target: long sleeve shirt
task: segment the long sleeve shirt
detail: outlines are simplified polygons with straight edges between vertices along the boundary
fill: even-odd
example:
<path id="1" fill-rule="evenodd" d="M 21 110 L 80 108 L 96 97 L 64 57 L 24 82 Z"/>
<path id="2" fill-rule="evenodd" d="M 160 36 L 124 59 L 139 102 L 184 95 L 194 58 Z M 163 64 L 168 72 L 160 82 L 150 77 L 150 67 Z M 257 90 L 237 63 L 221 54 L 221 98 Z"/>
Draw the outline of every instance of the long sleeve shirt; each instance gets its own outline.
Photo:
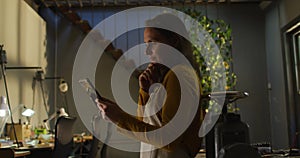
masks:
<path id="1" fill-rule="evenodd" d="M 139 91 L 139 97 L 137 113 L 137 118 L 127 114 L 126 117 L 117 123 L 120 132 L 135 139 L 142 141 L 142 147 L 148 145 L 152 146 L 152 152 L 151 150 L 149 156 L 140 156 L 143 157 L 155 158 L 162 157 L 183 157 L 182 153 L 188 156 L 185 157 L 193 157 L 198 153 L 202 139 L 198 137 L 198 132 L 202 121 L 201 114 L 201 110 L 199 106 L 200 100 L 200 89 L 198 78 L 193 73 L 194 71 L 182 65 L 173 68 L 166 74 L 162 83 L 163 87 L 159 86 L 154 88 L 153 92 L 149 94 L 141 89 Z M 184 111 L 181 115 L 180 122 L 173 123 L 176 117 L 175 116 L 179 111 L 181 105 Z M 181 126 L 177 126 L 182 123 L 187 124 L 186 128 L 178 135 L 177 131 L 180 131 Z M 160 128 L 169 127 L 164 133 Z M 154 130 L 154 134 L 150 132 Z M 197 104 L 193 106 L 190 104 L 196 104 Z M 168 140 L 172 138 L 172 141 Z"/>

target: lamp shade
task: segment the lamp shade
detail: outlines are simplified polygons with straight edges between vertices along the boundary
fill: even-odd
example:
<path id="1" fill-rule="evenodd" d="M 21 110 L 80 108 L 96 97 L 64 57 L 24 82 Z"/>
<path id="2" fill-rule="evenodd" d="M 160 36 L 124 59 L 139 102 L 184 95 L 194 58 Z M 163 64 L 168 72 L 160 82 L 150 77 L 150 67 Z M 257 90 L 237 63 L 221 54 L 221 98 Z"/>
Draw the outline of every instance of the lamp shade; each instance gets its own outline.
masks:
<path id="1" fill-rule="evenodd" d="M 0 99 L 0 135 L 1 135 L 8 119 L 10 116 L 10 111 L 8 106 L 6 97 L 5 96 L 1 96 Z"/>
<path id="2" fill-rule="evenodd" d="M 23 116 L 30 117 L 36 112 L 34 111 L 33 110 L 28 108 L 24 108 L 23 112 L 22 113 Z"/>
<path id="3" fill-rule="evenodd" d="M 59 117 L 64 116 L 66 116 L 67 118 L 68 115 L 65 110 L 64 108 L 60 108 L 59 111 Z"/>
<path id="4" fill-rule="evenodd" d="M 5 117 L 10 114 L 9 109 L 7 102 L 7 100 L 5 96 L 1 96 L 0 99 L 0 117 Z"/>
<path id="5" fill-rule="evenodd" d="M 21 109 L 21 112 L 22 116 L 31 117 L 35 112 L 35 111 L 29 108 L 28 108 L 23 104 L 19 104 L 18 106 L 12 109 L 12 114 L 14 114 L 19 110 Z"/>
<path id="6" fill-rule="evenodd" d="M 68 84 L 64 81 L 66 80 L 61 80 L 59 85 L 59 89 L 62 93 L 66 93 L 68 90 Z"/>

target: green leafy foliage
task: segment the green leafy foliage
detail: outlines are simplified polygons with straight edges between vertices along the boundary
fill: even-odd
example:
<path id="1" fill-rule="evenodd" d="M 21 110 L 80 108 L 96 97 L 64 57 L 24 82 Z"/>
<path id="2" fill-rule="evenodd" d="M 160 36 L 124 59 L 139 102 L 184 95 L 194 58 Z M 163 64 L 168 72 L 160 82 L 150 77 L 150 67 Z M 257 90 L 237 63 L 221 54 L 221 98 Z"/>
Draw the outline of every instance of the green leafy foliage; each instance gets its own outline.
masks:
<path id="1" fill-rule="evenodd" d="M 199 29 L 204 29 L 211 37 L 219 49 L 219 52 L 216 52 L 211 43 L 212 41 L 207 40 L 203 45 L 193 45 L 193 53 L 199 66 L 200 74 L 201 78 L 201 82 L 204 94 L 210 93 L 212 90 L 212 83 L 218 86 L 224 86 L 224 84 L 218 85 L 218 81 L 222 80 L 223 75 L 219 73 L 221 69 L 225 70 L 226 78 L 226 86 L 221 88 L 225 90 L 234 90 L 235 85 L 237 80 L 236 75 L 232 71 L 232 59 L 231 55 L 232 51 L 232 30 L 229 25 L 224 22 L 224 20 L 217 19 L 215 20 L 208 19 L 205 15 L 202 15 L 200 11 L 189 9 L 185 9 L 184 12 L 189 15 L 193 18 L 198 21 L 202 28 L 192 28 L 190 31 L 191 40 L 194 41 L 200 40 L 197 33 L 199 33 Z M 205 53 L 209 54 L 209 61 L 201 54 L 205 54 Z"/>

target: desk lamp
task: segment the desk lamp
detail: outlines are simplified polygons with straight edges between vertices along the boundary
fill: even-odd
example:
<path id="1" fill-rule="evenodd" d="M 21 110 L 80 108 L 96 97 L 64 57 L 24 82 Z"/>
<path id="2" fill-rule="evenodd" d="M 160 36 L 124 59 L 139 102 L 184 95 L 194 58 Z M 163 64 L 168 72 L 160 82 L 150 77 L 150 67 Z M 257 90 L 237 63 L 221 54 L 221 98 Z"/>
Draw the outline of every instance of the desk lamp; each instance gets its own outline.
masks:
<path id="1" fill-rule="evenodd" d="M 68 91 L 68 85 L 66 81 L 62 79 L 61 80 L 59 86 L 60 92 L 65 93 Z"/>
<path id="2" fill-rule="evenodd" d="M 8 88 L 7 84 L 6 75 L 5 71 L 8 69 L 41 69 L 41 67 L 8 67 L 5 65 L 9 62 L 7 62 L 6 52 L 3 48 L 3 45 L 0 45 L 0 60 L 1 70 L 1 74 L 4 84 L 6 96 L 8 108 L 10 112 L 11 111 L 10 100 L 8 92 Z M 14 134 L 15 140 L 16 138 L 17 147 L 20 147 L 19 144 L 17 137 L 16 131 L 14 125 L 14 121 L 12 115 L 10 115 L 12 126 Z"/>
<path id="3" fill-rule="evenodd" d="M 53 119 L 58 116 L 59 117 L 66 116 L 64 117 L 68 116 L 68 115 L 65 110 L 64 108 L 61 108 L 54 113 L 47 119 L 43 120 L 45 126 L 48 131 L 49 129 L 49 128 L 47 124 L 47 122 L 51 121 Z"/>
<path id="4" fill-rule="evenodd" d="M 35 114 L 35 111 L 31 109 L 26 107 L 24 104 L 21 104 L 19 105 L 12 110 L 12 113 L 14 113 L 21 108 L 22 108 L 22 113 L 21 111 L 22 116 L 30 117 L 33 116 L 34 112 Z"/>
<path id="5" fill-rule="evenodd" d="M 59 86 L 58 86 L 60 91 L 63 96 L 63 100 L 67 111 L 68 111 L 68 107 L 67 96 L 68 86 L 67 82 L 63 79 L 61 77 L 60 81 Z"/>
<path id="6" fill-rule="evenodd" d="M 31 109 L 27 108 L 24 106 L 24 109 L 22 113 L 23 116 L 30 117 L 36 112 Z"/>
<path id="7" fill-rule="evenodd" d="M 12 110 L 12 112 L 13 114 L 17 112 L 17 109 L 18 111 L 21 107 L 22 112 L 21 110 L 21 115 L 27 117 L 28 123 L 30 123 L 29 117 L 32 117 L 34 115 L 35 111 L 31 109 L 26 107 L 24 104 L 21 104 L 19 105 Z"/>
<path id="8" fill-rule="evenodd" d="M 7 135 L 12 139 L 20 140 L 24 140 L 28 138 L 30 138 L 30 133 L 31 128 L 30 123 L 30 118 L 35 112 L 31 109 L 27 108 L 24 104 L 20 104 L 13 108 L 12 112 L 11 110 L 11 115 L 18 114 L 19 118 L 19 122 L 18 124 L 14 124 L 15 129 L 18 134 L 17 135 L 17 139 L 13 134 L 13 126 L 11 122 L 11 124 L 7 124 L 6 128 Z M 26 124 L 21 123 L 21 117 L 24 116 L 25 116 L 27 120 L 28 121 L 25 121 Z M 20 117 L 20 113 L 21 111 L 21 115 Z"/>

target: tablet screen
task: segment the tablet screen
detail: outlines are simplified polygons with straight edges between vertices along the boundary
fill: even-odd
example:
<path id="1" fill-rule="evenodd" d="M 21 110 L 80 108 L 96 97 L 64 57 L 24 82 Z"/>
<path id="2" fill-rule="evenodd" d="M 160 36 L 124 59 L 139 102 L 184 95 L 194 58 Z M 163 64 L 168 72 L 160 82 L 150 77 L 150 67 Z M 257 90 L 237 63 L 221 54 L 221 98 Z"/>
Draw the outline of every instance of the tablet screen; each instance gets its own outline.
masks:
<path id="1" fill-rule="evenodd" d="M 79 80 L 79 82 L 81 85 L 85 90 L 94 103 L 97 105 L 98 104 L 94 101 L 98 98 L 99 99 L 103 98 L 101 96 L 95 88 L 91 81 L 87 78 Z"/>

